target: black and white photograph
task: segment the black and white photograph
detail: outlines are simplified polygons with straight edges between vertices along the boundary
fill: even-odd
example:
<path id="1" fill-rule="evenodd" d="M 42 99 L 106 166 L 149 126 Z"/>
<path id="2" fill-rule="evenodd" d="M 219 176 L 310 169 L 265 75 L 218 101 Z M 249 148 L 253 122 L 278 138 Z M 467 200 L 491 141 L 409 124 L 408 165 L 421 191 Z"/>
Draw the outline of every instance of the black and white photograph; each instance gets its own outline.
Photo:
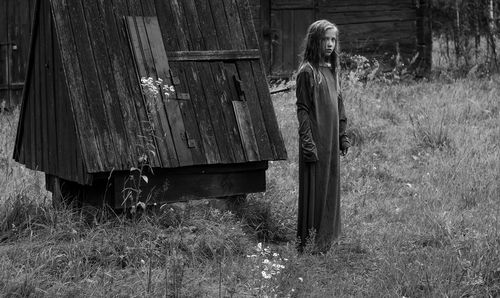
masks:
<path id="1" fill-rule="evenodd" d="M 265 298 L 340 297 L 500 297 L 500 0 L 0 0 L 0 297 L 260 297 Z"/>

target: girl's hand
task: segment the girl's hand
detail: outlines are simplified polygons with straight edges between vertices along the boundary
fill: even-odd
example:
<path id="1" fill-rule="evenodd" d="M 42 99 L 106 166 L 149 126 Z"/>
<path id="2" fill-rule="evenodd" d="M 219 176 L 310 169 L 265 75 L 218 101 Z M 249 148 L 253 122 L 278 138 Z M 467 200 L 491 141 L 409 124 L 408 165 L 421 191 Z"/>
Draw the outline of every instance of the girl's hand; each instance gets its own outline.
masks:
<path id="1" fill-rule="evenodd" d="M 344 135 L 344 136 L 341 137 L 340 142 L 340 151 L 342 156 L 345 156 L 348 152 L 349 147 L 351 146 L 348 137 Z"/>

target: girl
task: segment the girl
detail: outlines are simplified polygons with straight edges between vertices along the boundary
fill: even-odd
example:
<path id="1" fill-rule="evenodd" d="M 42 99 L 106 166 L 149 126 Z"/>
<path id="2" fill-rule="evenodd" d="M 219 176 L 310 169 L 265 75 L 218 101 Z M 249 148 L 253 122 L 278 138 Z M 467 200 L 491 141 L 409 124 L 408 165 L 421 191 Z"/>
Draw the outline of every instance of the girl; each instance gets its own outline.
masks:
<path id="1" fill-rule="evenodd" d="M 340 153 L 346 155 L 350 144 L 345 132 L 346 126 L 346 119 L 342 97 L 339 88 L 339 55 L 338 28 L 330 22 L 325 20 L 319 20 L 310 25 L 305 40 L 305 49 L 302 56 L 303 60 L 298 70 L 296 94 L 297 100 L 297 114 L 299 122 L 299 190 L 298 227 L 297 231 L 299 243 L 298 248 L 301 252 L 309 239 L 314 234 L 314 245 L 313 252 L 320 253 L 326 253 L 329 249 L 333 240 L 339 236 L 341 228 L 340 213 Z"/>

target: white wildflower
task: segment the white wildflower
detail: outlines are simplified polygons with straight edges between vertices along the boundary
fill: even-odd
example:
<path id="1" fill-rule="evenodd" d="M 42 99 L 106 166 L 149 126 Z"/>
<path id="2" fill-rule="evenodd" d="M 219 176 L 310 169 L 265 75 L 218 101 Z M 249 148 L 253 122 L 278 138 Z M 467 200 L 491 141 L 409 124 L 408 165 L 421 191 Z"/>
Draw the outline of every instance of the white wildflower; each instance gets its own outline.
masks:
<path id="1" fill-rule="evenodd" d="M 272 278 L 272 275 L 267 273 L 266 271 L 262 271 L 261 273 L 263 278 L 268 279 Z"/>

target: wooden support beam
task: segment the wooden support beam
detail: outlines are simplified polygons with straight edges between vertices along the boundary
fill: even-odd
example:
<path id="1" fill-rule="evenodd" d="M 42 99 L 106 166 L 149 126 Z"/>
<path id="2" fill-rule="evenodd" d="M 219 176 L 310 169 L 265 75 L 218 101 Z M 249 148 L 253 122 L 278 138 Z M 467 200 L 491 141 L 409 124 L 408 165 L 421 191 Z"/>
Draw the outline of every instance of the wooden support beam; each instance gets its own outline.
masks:
<path id="1" fill-rule="evenodd" d="M 167 56 L 169 61 L 212 61 L 235 60 L 255 60 L 260 58 L 260 53 L 258 49 L 251 49 L 249 50 L 229 50 L 207 51 L 181 51 L 167 52 Z"/>

